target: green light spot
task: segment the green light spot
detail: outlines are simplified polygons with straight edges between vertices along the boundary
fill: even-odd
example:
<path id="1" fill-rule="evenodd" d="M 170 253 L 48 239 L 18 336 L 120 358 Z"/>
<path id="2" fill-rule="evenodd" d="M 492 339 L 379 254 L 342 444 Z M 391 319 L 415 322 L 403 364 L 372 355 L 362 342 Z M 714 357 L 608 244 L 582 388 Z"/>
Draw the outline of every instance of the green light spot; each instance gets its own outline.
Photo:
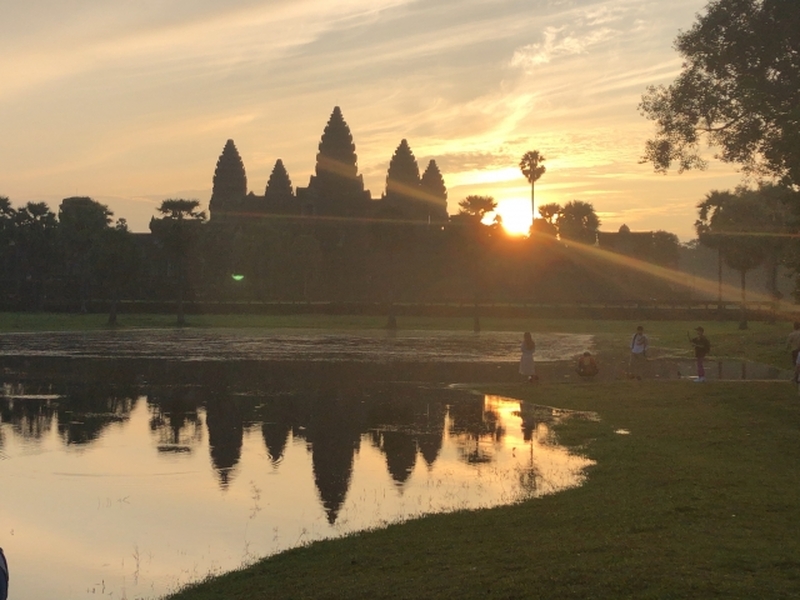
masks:
<path id="1" fill-rule="evenodd" d="M 244 275 L 240 274 L 232 274 L 232 279 L 238 282 L 244 279 Z"/>

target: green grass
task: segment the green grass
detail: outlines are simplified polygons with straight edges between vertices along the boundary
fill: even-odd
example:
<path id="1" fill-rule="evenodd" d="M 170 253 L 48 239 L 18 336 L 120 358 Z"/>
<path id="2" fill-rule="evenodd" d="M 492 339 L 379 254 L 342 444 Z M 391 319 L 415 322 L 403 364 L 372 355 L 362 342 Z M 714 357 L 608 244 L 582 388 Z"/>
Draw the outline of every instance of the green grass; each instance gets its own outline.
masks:
<path id="1" fill-rule="evenodd" d="M 603 384 L 494 387 L 491 391 L 545 404 L 599 412 L 601 421 L 573 420 L 558 430 L 560 440 L 597 461 L 583 487 L 513 506 L 431 517 L 292 550 L 171 596 L 172 600 L 308 598 L 574 598 L 795 598 L 800 588 L 800 469 L 800 400 L 795 389 L 786 382 L 693 384 L 689 382 L 633 382 Z M 616 434 L 617 429 L 629 430 L 630 435 Z"/>

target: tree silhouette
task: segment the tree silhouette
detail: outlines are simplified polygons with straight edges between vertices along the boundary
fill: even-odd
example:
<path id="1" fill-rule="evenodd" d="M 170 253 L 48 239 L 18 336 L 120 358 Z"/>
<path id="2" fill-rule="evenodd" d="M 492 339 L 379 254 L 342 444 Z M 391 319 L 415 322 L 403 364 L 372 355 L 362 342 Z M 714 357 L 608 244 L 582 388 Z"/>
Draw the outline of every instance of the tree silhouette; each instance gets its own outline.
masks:
<path id="1" fill-rule="evenodd" d="M 531 185 L 531 194 L 532 224 L 535 217 L 535 205 L 534 194 L 535 182 L 539 180 L 546 170 L 546 167 L 542 164 L 547 159 L 537 150 L 526 152 L 523 156 L 519 165 L 522 173 Z"/>
<path id="2" fill-rule="evenodd" d="M 15 255 L 16 243 L 15 238 L 16 234 L 15 221 L 16 211 L 11 205 L 9 198 L 0 195 L 0 286 L 3 290 L 2 297 L 2 301 L 7 301 L 13 289 L 14 276 L 16 264 Z"/>
<path id="3" fill-rule="evenodd" d="M 98 264 L 98 275 L 110 299 L 108 325 L 117 325 L 117 309 L 123 289 L 133 280 L 139 265 L 138 249 L 128 228 L 125 219 L 119 219 L 115 225 L 104 230 L 100 239 L 100 248 Z"/>
<path id="4" fill-rule="evenodd" d="M 157 210 L 163 217 L 159 219 L 151 219 L 150 230 L 161 242 L 171 260 L 176 272 L 177 288 L 177 323 L 180 327 L 185 324 L 185 319 L 183 302 L 186 284 L 186 275 L 189 252 L 199 233 L 199 227 L 205 220 L 205 212 L 198 211 L 199 202 L 195 200 L 175 199 L 169 199 L 163 201 Z"/>
<path id="5" fill-rule="evenodd" d="M 443 178 L 435 160 L 431 159 L 428 164 L 420 180 L 420 188 L 422 195 L 422 199 L 426 204 L 430 221 L 447 221 L 447 190 Z"/>
<path id="6" fill-rule="evenodd" d="M 750 195 L 713 191 L 708 194 L 705 200 L 698 205 L 698 219 L 695 223 L 699 241 L 706 246 L 717 248 L 726 264 L 740 273 L 741 289 L 741 318 L 739 329 L 748 329 L 746 306 L 746 273 L 763 263 L 766 253 L 766 247 L 763 239 L 754 234 L 759 232 L 759 226 L 764 220 L 764 208 L 758 200 Z"/>
<path id="7" fill-rule="evenodd" d="M 543 220 L 552 225 L 556 225 L 556 221 L 561 212 L 562 208 L 558 203 L 548 203 L 542 204 L 539 208 L 539 213 Z"/>
<path id="8" fill-rule="evenodd" d="M 475 220 L 480 223 L 487 214 L 495 211 L 497 207 L 497 203 L 492 196 L 469 195 L 463 200 L 458 203 L 459 209 L 458 216 L 467 217 Z"/>
<path id="9" fill-rule="evenodd" d="M 20 277 L 17 284 L 23 288 L 20 295 L 24 306 L 41 309 L 45 293 L 44 288 L 47 277 L 57 266 L 57 250 L 56 243 L 57 217 L 44 202 L 36 203 L 30 202 L 15 212 L 14 217 L 17 269 Z"/>
<path id="10" fill-rule="evenodd" d="M 800 131 L 798 127 L 797 107 L 800 103 L 800 70 L 797 57 L 800 52 L 800 16 L 796 0 L 715 0 L 707 4 L 705 14 L 699 15 L 691 29 L 678 35 L 674 46 L 683 58 L 682 71 L 670 86 L 649 86 L 639 107 L 642 114 L 656 123 L 656 137 L 647 141 L 643 161 L 652 163 L 657 171 L 664 172 L 676 163 L 679 171 L 707 166 L 700 154 L 700 143 L 703 139 L 721 151 L 716 157 L 725 162 L 740 164 L 746 172 L 767 174 L 780 178 L 787 184 L 800 185 Z"/>
<path id="11" fill-rule="evenodd" d="M 280 205 L 284 205 L 294 199 L 294 193 L 291 181 L 287 172 L 281 159 L 277 159 L 267 184 L 265 191 L 265 201 Z"/>
<path id="12" fill-rule="evenodd" d="M 80 311 L 86 313 L 90 287 L 97 270 L 102 237 L 110 225 L 113 214 L 106 206 L 86 197 L 70 197 L 63 200 L 59 208 L 58 221 L 59 240 L 63 258 L 66 262 L 67 272 L 75 281 L 80 303 Z"/>
<path id="13" fill-rule="evenodd" d="M 577 241 L 588 244 L 594 244 L 596 240 L 599 227 L 600 221 L 596 214 L 592 204 L 577 200 L 574 200 L 566 203 L 559 213 L 557 225 L 559 235 L 562 239 Z"/>
<path id="14" fill-rule="evenodd" d="M 225 217 L 227 213 L 236 211 L 247 194 L 247 181 L 243 162 L 233 140 L 228 139 L 217 162 L 213 180 L 212 194 L 209 207 L 212 218 Z"/>
<path id="15" fill-rule="evenodd" d="M 487 226 L 482 223 L 487 214 L 496 211 L 497 204 L 493 197 L 489 196 L 471 195 L 459 202 L 459 212 L 451 220 L 453 224 L 452 233 L 456 237 L 459 256 L 463 262 L 469 278 L 472 282 L 474 298 L 474 328 L 476 332 L 480 331 L 479 303 L 484 294 L 490 268 L 492 252 L 490 245 L 493 235 L 501 228 L 501 218 L 496 214 L 493 223 Z"/>

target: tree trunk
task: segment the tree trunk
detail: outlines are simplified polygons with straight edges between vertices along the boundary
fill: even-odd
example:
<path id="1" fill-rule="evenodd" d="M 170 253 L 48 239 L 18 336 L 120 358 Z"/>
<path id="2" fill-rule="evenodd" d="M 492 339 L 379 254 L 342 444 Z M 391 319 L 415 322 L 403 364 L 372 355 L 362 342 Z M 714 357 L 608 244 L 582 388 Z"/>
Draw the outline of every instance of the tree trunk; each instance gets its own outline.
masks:
<path id="1" fill-rule="evenodd" d="M 771 296 L 771 304 L 768 316 L 768 324 L 775 324 L 778 314 L 781 295 L 778 289 L 778 258 L 774 252 L 771 252 L 768 257 L 767 263 L 768 285 Z"/>
<path id="2" fill-rule="evenodd" d="M 184 296 L 184 264 L 179 265 L 178 287 L 177 310 L 177 326 L 183 326 L 186 324 L 185 320 L 183 296 Z"/>
<path id="3" fill-rule="evenodd" d="M 108 325 L 111 326 L 117 326 L 117 320 L 118 298 L 115 292 L 112 297 L 109 310 Z"/>
<path id="4" fill-rule="evenodd" d="M 722 293 L 723 271 L 723 263 L 722 252 L 721 248 L 718 248 L 718 319 L 722 320 L 723 316 L 723 304 Z"/>
<path id="5" fill-rule="evenodd" d="M 742 269 L 740 272 L 741 278 L 741 319 L 739 325 L 739 329 L 742 330 L 748 329 L 747 315 L 746 300 L 746 270 Z"/>

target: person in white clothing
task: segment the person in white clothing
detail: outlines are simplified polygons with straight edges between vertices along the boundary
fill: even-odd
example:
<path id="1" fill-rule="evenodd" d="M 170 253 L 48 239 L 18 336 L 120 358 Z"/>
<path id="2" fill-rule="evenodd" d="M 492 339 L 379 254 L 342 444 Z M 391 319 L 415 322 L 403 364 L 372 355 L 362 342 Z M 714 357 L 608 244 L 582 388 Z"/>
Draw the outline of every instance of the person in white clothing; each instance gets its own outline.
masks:
<path id="1" fill-rule="evenodd" d="M 648 339 L 644 332 L 643 326 L 638 326 L 634 335 L 632 336 L 630 344 L 630 354 L 628 375 L 630 378 L 641 379 L 645 371 L 645 367 L 647 358 L 646 353 L 648 346 Z"/>
<path id="2" fill-rule="evenodd" d="M 521 375 L 527 377 L 527 381 L 531 383 L 538 380 L 535 369 L 534 361 L 535 343 L 532 338 L 530 332 L 525 332 L 523 341 L 521 347 L 521 357 L 519 365 L 519 371 Z"/>

